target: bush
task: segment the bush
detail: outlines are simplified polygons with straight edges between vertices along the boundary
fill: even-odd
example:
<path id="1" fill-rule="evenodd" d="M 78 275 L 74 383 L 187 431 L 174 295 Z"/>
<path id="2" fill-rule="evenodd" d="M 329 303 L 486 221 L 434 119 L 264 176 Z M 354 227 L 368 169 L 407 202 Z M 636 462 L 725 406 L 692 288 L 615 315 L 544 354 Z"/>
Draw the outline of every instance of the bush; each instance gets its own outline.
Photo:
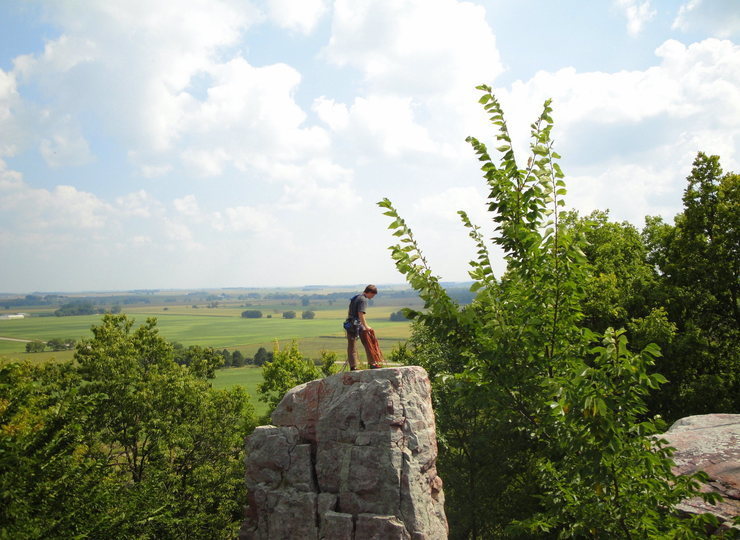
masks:
<path id="1" fill-rule="evenodd" d="M 241 313 L 241 317 L 246 318 L 262 318 L 263 315 L 261 311 L 257 310 L 246 310 Z"/>
<path id="2" fill-rule="evenodd" d="M 294 319 L 296 316 L 296 312 L 294 311 L 285 311 L 284 313 L 283 311 L 282 317 L 285 319 Z"/>
<path id="3" fill-rule="evenodd" d="M 26 343 L 25 348 L 26 352 L 31 353 L 42 352 L 46 349 L 46 344 L 41 341 L 33 341 Z"/>
<path id="4" fill-rule="evenodd" d="M 400 321 L 404 321 L 408 320 L 408 318 L 403 310 L 399 310 L 399 311 L 391 313 L 390 317 L 390 321 L 398 322 Z"/>
<path id="5" fill-rule="evenodd" d="M 314 319 L 315 317 L 315 312 L 310 310 L 306 310 L 308 311 L 303 311 L 302 315 L 302 319 Z"/>

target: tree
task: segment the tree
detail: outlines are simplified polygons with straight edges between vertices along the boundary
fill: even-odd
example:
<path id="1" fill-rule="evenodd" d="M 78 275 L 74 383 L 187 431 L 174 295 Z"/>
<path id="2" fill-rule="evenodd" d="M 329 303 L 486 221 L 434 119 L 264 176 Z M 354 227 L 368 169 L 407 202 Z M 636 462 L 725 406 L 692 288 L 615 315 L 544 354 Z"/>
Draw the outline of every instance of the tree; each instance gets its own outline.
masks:
<path id="1" fill-rule="evenodd" d="M 303 357 L 298 348 L 297 342 L 293 340 L 288 348 L 281 351 L 276 341 L 273 353 L 273 359 L 262 366 L 263 381 L 257 387 L 260 401 L 267 402 L 271 409 L 275 408 L 287 391 L 296 386 L 322 377 L 322 371 L 311 361 Z"/>
<path id="2" fill-rule="evenodd" d="M 53 339 L 48 340 L 46 345 L 54 351 L 72 350 L 77 342 L 73 339 L 51 338 Z"/>
<path id="3" fill-rule="evenodd" d="M 241 313 L 242 318 L 262 318 L 262 312 L 258 310 L 246 310 Z"/>
<path id="4" fill-rule="evenodd" d="M 305 307 L 309 305 L 310 303 L 309 297 L 304 295 L 303 297 L 302 295 L 301 302 L 302 306 Z"/>
<path id="5" fill-rule="evenodd" d="M 245 359 L 242 352 L 238 350 L 234 350 L 232 355 L 231 364 L 232 366 L 236 367 L 240 367 L 244 365 L 245 363 Z"/>
<path id="6" fill-rule="evenodd" d="M 407 315 L 405 314 L 403 310 L 401 310 L 391 313 L 390 317 L 390 321 L 394 321 L 396 322 L 403 321 L 407 321 L 408 319 Z"/>
<path id="7" fill-rule="evenodd" d="M 301 316 L 303 320 L 304 319 L 314 319 L 315 317 L 315 312 L 310 310 L 306 310 L 308 311 L 303 311 Z"/>
<path id="8" fill-rule="evenodd" d="M 105 525 L 106 515 L 111 508 L 113 472 L 103 465 L 106 452 L 93 428 L 96 406 L 104 396 L 94 394 L 80 395 L 79 377 L 72 363 L 52 363 L 38 364 L 9 362 L 0 365 L 0 478 L 0 538 L 68 538 L 85 536 L 85 532 L 100 531 Z"/>
<path id="9" fill-rule="evenodd" d="M 242 442 L 254 424 L 253 411 L 244 390 L 214 391 L 207 381 L 220 361 L 220 356 L 211 349 L 189 348 L 189 363 L 183 368 L 174 361 L 172 345 L 159 336 L 154 318 L 134 330 L 132 320 L 123 315 L 104 315 L 100 325 L 92 328 L 94 337 L 79 343 L 75 356 L 83 382 L 82 395 L 104 395 L 95 411 L 94 428 L 100 435 L 102 444 L 109 449 L 106 463 L 120 474 L 115 512 L 111 518 L 118 536 L 155 537 L 181 537 L 195 535 L 204 538 L 222 537 L 235 534 L 244 501 L 243 484 Z"/>
<path id="10" fill-rule="evenodd" d="M 257 366 L 261 366 L 268 362 L 272 361 L 273 356 L 273 352 L 268 352 L 264 347 L 260 347 L 257 351 L 254 357 L 254 364 Z"/>
<path id="11" fill-rule="evenodd" d="M 481 86 L 481 103 L 497 131 L 501 161 L 495 164 L 485 144 L 472 137 L 467 138 L 479 159 L 489 189 L 488 206 L 497 232 L 493 241 L 504 253 L 508 271 L 499 278 L 494 275 L 485 238 L 464 212 L 459 213 L 478 252 L 470 270 L 475 298 L 471 305 L 460 307 L 446 292 L 425 259 L 410 228 L 387 199 L 378 203 L 392 220 L 390 227 L 400 242 L 391 247 L 393 261 L 425 303 L 425 311 L 409 313 L 423 329 L 417 340 L 426 340 L 425 348 L 437 354 L 415 356 L 428 370 L 434 383 L 442 445 L 439 459 L 457 471 L 446 484 L 446 495 L 458 522 L 451 525 L 453 538 L 486 538 L 510 536 L 634 538 L 701 535 L 709 517 L 683 520 L 673 513 L 674 505 L 699 490 L 694 478 L 674 476 L 669 450 L 653 437 L 666 427 L 660 421 L 646 418 L 645 395 L 666 380 L 651 370 L 659 349 L 651 344 L 637 353 L 630 351 L 624 331 L 610 328 L 599 334 L 583 327 L 584 284 L 589 281 L 591 268 L 584 252 L 584 234 L 563 218 L 565 183 L 550 136 L 553 125 L 549 100 L 532 128 L 531 156 L 525 168 L 518 167 L 501 107 L 488 86 Z M 497 501 L 495 509 L 478 501 Z"/>
<path id="12" fill-rule="evenodd" d="M 283 318 L 286 319 L 292 319 L 296 317 L 296 312 L 294 311 L 284 311 L 282 315 Z"/>
<path id="13" fill-rule="evenodd" d="M 669 380 L 664 391 L 650 397 L 650 408 L 672 419 L 692 414 L 715 412 L 736 412 L 740 407 L 740 349 L 736 346 L 740 339 L 740 320 L 738 316 L 740 277 L 740 176 L 733 173 L 723 174 L 718 157 L 699 153 L 695 159 L 683 198 L 684 211 L 675 218 L 675 225 L 666 224 L 659 217 L 647 217 L 642 236 L 648 249 L 648 262 L 658 270 L 657 304 L 664 310 L 666 323 L 673 326 L 669 342 L 661 343 L 666 359 L 658 364 Z"/>
<path id="14" fill-rule="evenodd" d="M 46 345 L 43 341 L 31 341 L 25 344 L 25 348 L 26 352 L 30 353 L 41 352 L 45 351 Z"/>

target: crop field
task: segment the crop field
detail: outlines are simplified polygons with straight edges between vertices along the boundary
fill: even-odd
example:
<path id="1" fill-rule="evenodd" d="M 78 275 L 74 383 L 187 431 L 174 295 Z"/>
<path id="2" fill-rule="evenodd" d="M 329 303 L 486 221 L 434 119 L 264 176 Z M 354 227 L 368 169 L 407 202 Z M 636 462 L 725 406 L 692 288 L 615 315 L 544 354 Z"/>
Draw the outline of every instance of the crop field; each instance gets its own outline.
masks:
<path id="1" fill-rule="evenodd" d="M 346 343 L 341 325 L 346 315 L 346 307 L 324 306 L 268 305 L 258 306 L 265 316 L 259 319 L 241 318 L 241 312 L 246 308 L 226 305 L 213 308 L 193 308 L 189 306 L 146 305 L 123 310 L 141 324 L 149 317 L 156 317 L 161 334 L 169 340 L 187 345 L 200 345 L 220 349 L 239 350 L 247 357 L 253 356 L 260 346 L 272 351 L 276 339 L 282 348 L 295 339 L 303 353 L 309 357 L 318 357 L 321 350 L 336 351 L 343 359 Z M 46 341 L 52 338 L 66 338 L 79 339 L 91 336 L 90 327 L 100 321 L 100 315 L 59 317 L 30 317 L 22 319 L 0 320 L 0 337 L 17 339 Z M 368 309 L 368 321 L 376 331 L 381 348 L 386 356 L 398 342 L 404 342 L 409 337 L 409 322 L 390 322 L 390 314 L 399 308 L 395 306 L 373 306 Z M 0 357 L 45 361 L 50 359 L 65 360 L 72 358 L 72 351 L 25 353 L 25 342 L 0 340 Z M 301 319 L 301 312 L 310 308 L 316 314 L 314 319 Z M 282 311 L 296 311 L 297 319 L 282 319 Z"/>
<path id="2" fill-rule="evenodd" d="M 257 386 L 262 380 L 261 369 L 253 366 L 245 366 L 245 367 L 221 369 L 216 372 L 216 377 L 212 382 L 212 386 L 217 389 L 227 388 L 237 386 L 242 386 L 249 394 L 253 405 L 258 416 L 261 416 L 267 413 L 267 404 L 258 400 Z"/>

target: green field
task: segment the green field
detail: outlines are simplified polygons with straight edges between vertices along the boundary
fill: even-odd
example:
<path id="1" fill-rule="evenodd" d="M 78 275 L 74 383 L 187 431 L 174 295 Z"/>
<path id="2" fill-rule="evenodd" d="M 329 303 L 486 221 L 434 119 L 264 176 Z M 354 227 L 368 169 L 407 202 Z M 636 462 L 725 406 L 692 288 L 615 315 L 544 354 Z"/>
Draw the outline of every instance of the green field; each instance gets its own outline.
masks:
<path id="1" fill-rule="evenodd" d="M 235 386 L 243 386 L 249 394 L 253 405 L 258 416 L 261 416 L 267 413 L 267 404 L 258 400 L 257 386 L 262 380 L 261 369 L 253 366 L 245 366 L 247 367 L 220 369 L 216 372 L 216 376 L 211 385 L 217 389 L 227 388 Z"/>
<path id="2" fill-rule="evenodd" d="M 260 346 L 272 351 L 276 340 L 280 347 L 286 347 L 293 339 L 297 340 L 302 353 L 309 358 L 317 358 L 322 350 L 335 351 L 341 364 L 346 360 L 346 342 L 341 324 L 346 316 L 346 302 L 313 301 L 306 307 L 298 300 L 222 300 L 215 307 L 201 301 L 196 303 L 182 294 L 175 299 L 152 297 L 150 304 L 142 303 L 123 307 L 123 312 L 135 319 L 137 326 L 149 317 L 156 317 L 160 332 L 166 339 L 187 345 L 200 345 L 219 349 L 239 350 L 247 357 L 252 357 Z M 20 311 L 33 315 L 22 319 L 0 320 L 0 338 L 47 341 L 53 338 L 71 338 L 77 340 L 91 337 L 90 327 L 100 322 L 101 315 L 55 317 L 38 315 L 52 313 L 56 307 L 30 308 L 20 310 L 0 309 L 0 313 L 12 313 Z M 386 298 L 368 308 L 368 322 L 376 330 L 381 348 L 387 358 L 394 345 L 409 338 L 410 328 L 409 322 L 390 322 L 390 314 L 402 307 L 419 307 L 418 299 L 398 298 Z M 258 416 L 267 413 L 267 404 L 258 401 L 256 388 L 261 379 L 261 369 L 251 366 L 218 370 L 213 381 L 214 389 L 241 385 L 248 391 Z M 36 362 L 73 360 L 73 351 L 25 353 L 25 342 L 0 339 L 0 359 L 18 359 Z M 242 319 L 241 313 L 248 308 L 262 311 L 263 319 Z M 301 313 L 306 310 L 315 311 L 315 319 L 301 319 Z M 296 311 L 296 319 L 282 319 L 283 311 Z"/>
<path id="3" fill-rule="evenodd" d="M 344 359 L 346 343 L 341 325 L 346 315 L 346 308 L 338 309 L 331 306 L 310 306 L 306 308 L 294 305 L 258 306 L 266 316 L 260 319 L 247 319 L 239 316 L 245 308 L 226 305 L 213 309 L 158 305 L 132 308 L 124 311 L 141 323 L 148 317 L 156 317 L 161 334 L 169 340 L 188 345 L 198 345 L 231 350 L 239 349 L 246 357 L 253 356 L 260 346 L 272 350 L 276 339 L 282 348 L 295 338 L 301 350 L 307 357 L 318 357 L 321 350 L 335 351 Z M 23 319 L 0 320 L 0 337 L 44 341 L 54 338 L 73 338 L 78 340 L 90 336 L 90 327 L 100 320 L 100 315 L 58 317 L 30 317 Z M 376 331 L 383 352 L 387 356 L 395 345 L 409 337 L 409 322 L 391 322 L 388 316 L 399 308 L 395 306 L 378 306 L 369 308 L 368 321 Z M 71 351 L 25 354 L 25 342 L 0 340 L 0 356 L 33 360 L 72 359 Z M 303 309 L 315 310 L 316 318 L 303 320 L 299 317 Z M 282 319 L 282 311 L 296 310 L 298 319 Z"/>

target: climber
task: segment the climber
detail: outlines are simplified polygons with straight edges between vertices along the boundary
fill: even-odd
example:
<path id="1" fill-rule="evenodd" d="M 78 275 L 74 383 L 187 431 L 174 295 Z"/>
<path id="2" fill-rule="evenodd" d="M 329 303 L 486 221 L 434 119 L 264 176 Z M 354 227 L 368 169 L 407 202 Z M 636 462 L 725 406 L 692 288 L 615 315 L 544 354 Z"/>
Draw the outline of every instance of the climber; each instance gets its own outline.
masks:
<path id="1" fill-rule="evenodd" d="M 350 301 L 348 312 L 348 317 L 344 325 L 348 342 L 347 351 L 350 370 L 357 370 L 358 357 L 356 340 L 360 337 L 366 352 L 369 369 L 381 368 L 382 356 L 373 329 L 367 324 L 366 315 L 368 300 L 374 298 L 377 294 L 377 287 L 373 285 L 368 285 L 363 292 L 353 297 Z"/>

